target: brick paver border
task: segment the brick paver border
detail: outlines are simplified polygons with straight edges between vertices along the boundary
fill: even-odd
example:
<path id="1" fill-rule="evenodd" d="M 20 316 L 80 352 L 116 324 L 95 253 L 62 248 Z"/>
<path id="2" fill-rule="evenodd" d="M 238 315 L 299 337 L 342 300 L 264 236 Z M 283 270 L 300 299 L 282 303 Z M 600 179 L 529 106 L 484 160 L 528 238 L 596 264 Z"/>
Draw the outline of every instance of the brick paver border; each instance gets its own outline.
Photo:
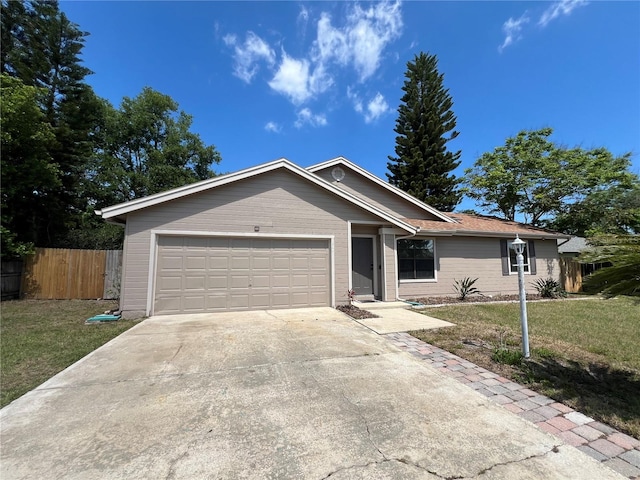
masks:
<path id="1" fill-rule="evenodd" d="M 512 412 L 530 421 L 543 430 L 558 437 L 628 478 L 640 480 L 640 441 L 630 436 L 626 435 L 571 408 L 487 370 L 451 353 L 422 341 L 406 333 L 393 333 L 384 335 L 396 346 L 425 361 L 442 373 L 451 377 L 477 391 Z"/>

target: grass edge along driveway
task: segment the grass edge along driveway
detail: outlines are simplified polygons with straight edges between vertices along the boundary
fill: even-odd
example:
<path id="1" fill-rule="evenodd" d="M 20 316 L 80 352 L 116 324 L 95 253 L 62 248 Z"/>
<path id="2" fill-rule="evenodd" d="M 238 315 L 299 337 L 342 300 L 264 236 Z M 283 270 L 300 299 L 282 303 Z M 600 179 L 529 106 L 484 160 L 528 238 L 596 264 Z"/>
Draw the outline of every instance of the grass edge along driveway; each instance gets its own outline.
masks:
<path id="1" fill-rule="evenodd" d="M 521 333 L 518 303 L 501 304 L 458 305 L 426 309 L 424 313 L 456 324 L 456 326 L 435 330 L 410 332 L 413 336 L 444 349 L 550 397 L 640 439 L 640 298 L 620 297 L 608 300 L 589 297 L 580 300 L 559 300 L 548 302 L 528 302 L 528 312 L 531 359 L 526 361 L 521 358 Z"/>
<path id="2" fill-rule="evenodd" d="M 0 341 L 0 408 L 36 387 L 118 335 L 135 325 L 138 321 L 128 320 L 120 320 L 115 322 L 85 325 L 84 320 L 118 306 L 114 301 L 82 300 L 16 300 L 1 302 Z"/>

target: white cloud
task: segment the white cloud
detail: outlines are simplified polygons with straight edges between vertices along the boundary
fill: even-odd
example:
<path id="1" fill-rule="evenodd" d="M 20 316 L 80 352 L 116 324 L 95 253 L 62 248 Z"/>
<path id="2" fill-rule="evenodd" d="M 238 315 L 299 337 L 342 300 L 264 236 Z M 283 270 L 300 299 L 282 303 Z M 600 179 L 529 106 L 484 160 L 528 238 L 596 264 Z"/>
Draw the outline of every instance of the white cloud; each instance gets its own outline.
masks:
<path id="1" fill-rule="evenodd" d="M 298 106 L 316 95 L 325 91 L 333 84 L 332 78 L 328 76 L 323 65 L 317 65 L 312 72 L 309 60 L 305 59 L 296 59 L 289 56 L 283 50 L 282 55 L 282 60 L 272 80 L 268 82 L 269 86 L 277 92 L 289 98 L 292 103 Z"/>
<path id="2" fill-rule="evenodd" d="M 307 124 L 313 126 L 323 126 L 327 125 L 327 121 L 325 116 L 320 114 L 313 114 L 309 108 L 304 108 L 297 113 L 297 119 L 294 124 L 298 128 L 300 128 Z"/>
<path id="3" fill-rule="evenodd" d="M 497 48 L 501 52 L 507 47 L 512 44 L 516 41 L 522 38 L 521 33 L 523 25 L 529 22 L 529 17 L 526 11 L 522 16 L 515 20 L 510 17 L 503 25 L 503 31 L 505 34 L 505 39 L 502 45 Z"/>
<path id="4" fill-rule="evenodd" d="M 266 66 L 271 73 L 271 78 L 267 83 L 272 90 L 284 96 L 297 107 L 297 127 L 308 124 L 318 126 L 327 124 L 324 115 L 315 115 L 307 108 L 300 108 L 324 93 L 337 83 L 339 70 L 350 70 L 356 74 L 357 83 L 363 83 L 375 74 L 385 57 L 390 56 L 386 51 L 390 43 L 402 35 L 403 25 L 400 0 L 373 3 L 364 7 L 356 3 L 352 4 L 345 3 L 341 9 L 347 13 L 336 21 L 326 11 L 316 15 L 305 6 L 300 6 L 296 22 L 304 38 L 308 25 L 316 25 L 316 37 L 307 51 L 294 57 L 289 55 L 283 46 L 277 54 L 268 43 L 251 31 L 247 32 L 244 41 L 232 33 L 223 37 L 224 44 L 233 49 L 233 74 L 247 83 L 251 83 L 259 70 Z M 367 122 L 373 121 L 385 112 L 388 106 L 380 94 L 368 104 L 357 96 L 352 99 L 355 110 L 362 114 Z"/>
<path id="5" fill-rule="evenodd" d="M 543 13 L 537 25 L 544 27 L 553 20 L 562 15 L 570 15 L 574 9 L 588 4 L 587 0 L 561 0 L 554 3 L 547 8 Z"/>
<path id="6" fill-rule="evenodd" d="M 386 113 L 390 111 L 390 108 L 383 95 L 379 92 L 368 102 L 365 108 L 362 100 L 356 91 L 352 88 L 348 86 L 347 91 L 347 97 L 352 101 L 355 112 L 362 114 L 366 123 L 368 124 L 373 122 Z"/>
<path id="7" fill-rule="evenodd" d="M 265 124 L 264 129 L 269 132 L 278 133 L 282 130 L 281 129 L 280 125 L 272 121 L 270 121 Z"/>
<path id="8" fill-rule="evenodd" d="M 363 109 L 363 105 L 361 100 L 358 94 L 351 87 L 347 87 L 347 97 L 353 102 L 354 110 L 359 113 L 362 113 Z"/>
<path id="9" fill-rule="evenodd" d="M 343 27 L 336 27 L 332 25 L 331 18 L 327 13 L 322 13 L 317 25 L 317 37 L 312 50 L 312 58 L 317 62 L 322 64 L 334 62 L 342 66 L 352 65 L 358 74 L 361 82 L 372 76 L 379 67 L 383 51 L 389 43 L 400 36 L 403 26 L 400 8 L 400 4 L 397 0 L 395 3 L 377 3 L 365 10 L 356 4 L 347 16 L 346 23 Z"/>
<path id="10" fill-rule="evenodd" d="M 275 53 L 267 43 L 254 33 L 250 31 L 248 31 L 244 43 L 239 44 L 236 35 L 230 34 L 224 36 L 223 40 L 227 46 L 234 48 L 234 75 L 249 84 L 259 69 L 259 62 L 264 61 L 271 67 L 275 61 Z"/>
<path id="11" fill-rule="evenodd" d="M 268 84 L 274 90 L 288 97 L 295 104 L 300 104 L 307 100 L 311 95 L 309 87 L 309 63 L 306 59 L 298 60 L 288 56 L 284 51 L 283 57 L 280 65 L 272 80 Z"/>
<path id="12" fill-rule="evenodd" d="M 382 94 L 378 92 L 373 99 L 369 102 L 367 106 L 367 110 L 364 115 L 366 123 L 370 123 L 374 121 L 389 111 L 389 106 Z"/>

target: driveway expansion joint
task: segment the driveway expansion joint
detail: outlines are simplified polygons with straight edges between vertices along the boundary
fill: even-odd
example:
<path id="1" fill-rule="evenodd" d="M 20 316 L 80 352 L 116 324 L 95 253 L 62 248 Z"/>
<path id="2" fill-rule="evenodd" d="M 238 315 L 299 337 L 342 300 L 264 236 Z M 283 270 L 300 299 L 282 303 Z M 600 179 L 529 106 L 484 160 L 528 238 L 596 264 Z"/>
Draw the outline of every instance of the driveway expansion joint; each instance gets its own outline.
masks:
<path id="1" fill-rule="evenodd" d="M 490 400 L 535 425 L 542 430 L 559 438 L 565 443 L 578 448 L 584 453 L 623 475 L 628 476 L 628 472 L 633 472 L 633 477 L 640 478 L 640 469 L 629 460 L 635 459 L 635 452 L 640 451 L 640 440 L 624 434 L 565 405 L 487 370 L 443 349 L 427 343 L 404 332 L 383 335 L 395 346 L 419 358 L 440 372 L 475 390 Z"/>

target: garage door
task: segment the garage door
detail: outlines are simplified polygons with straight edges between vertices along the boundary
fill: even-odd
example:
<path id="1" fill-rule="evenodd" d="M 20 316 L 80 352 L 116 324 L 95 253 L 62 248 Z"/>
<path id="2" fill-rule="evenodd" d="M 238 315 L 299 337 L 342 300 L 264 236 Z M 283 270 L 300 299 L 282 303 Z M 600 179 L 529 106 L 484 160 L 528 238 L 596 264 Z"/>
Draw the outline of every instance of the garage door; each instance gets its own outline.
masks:
<path id="1" fill-rule="evenodd" d="M 192 313 L 277 308 L 292 308 L 330 305 L 330 260 L 328 240 L 315 240 L 185 237 L 161 236 L 158 240 L 158 250 L 154 305 L 154 314 Z"/>

